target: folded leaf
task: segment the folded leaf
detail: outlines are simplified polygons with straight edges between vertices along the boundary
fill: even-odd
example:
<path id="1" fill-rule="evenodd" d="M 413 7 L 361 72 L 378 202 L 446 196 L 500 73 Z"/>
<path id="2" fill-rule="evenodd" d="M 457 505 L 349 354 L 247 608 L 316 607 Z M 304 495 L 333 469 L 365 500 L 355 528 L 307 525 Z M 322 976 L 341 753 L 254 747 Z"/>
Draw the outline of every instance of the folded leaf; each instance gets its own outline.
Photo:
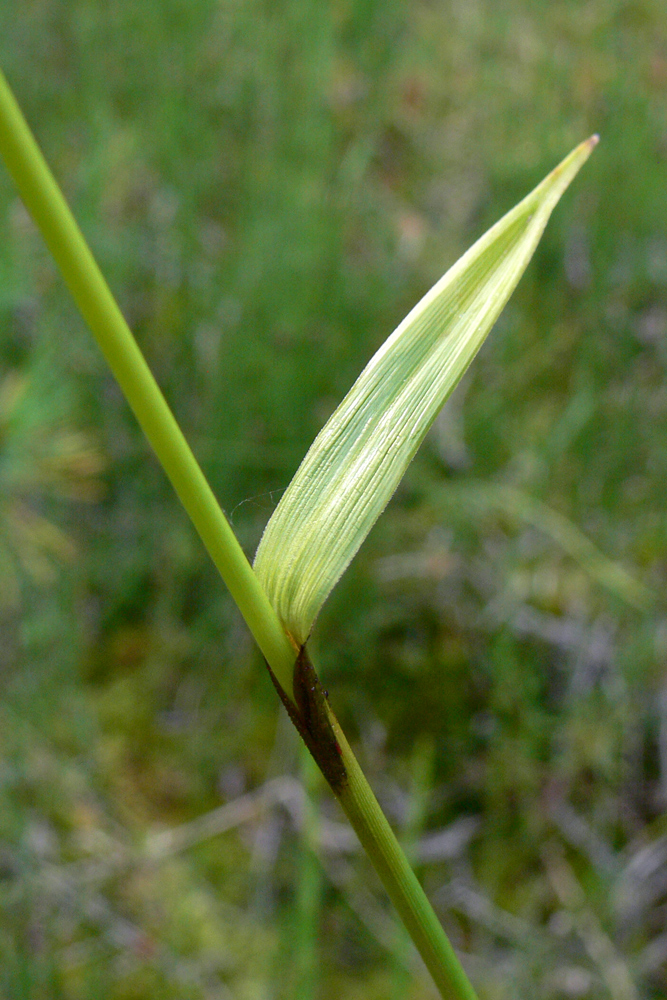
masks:
<path id="1" fill-rule="evenodd" d="M 266 527 L 255 557 L 255 570 L 271 602 L 289 634 L 300 645 L 306 641 L 319 610 L 392 495 L 436 415 L 468 367 L 514 289 L 534 251 L 553 208 L 598 141 L 596 135 L 577 147 L 539 186 L 478 240 L 420 301 L 376 353 L 312 445 Z"/>

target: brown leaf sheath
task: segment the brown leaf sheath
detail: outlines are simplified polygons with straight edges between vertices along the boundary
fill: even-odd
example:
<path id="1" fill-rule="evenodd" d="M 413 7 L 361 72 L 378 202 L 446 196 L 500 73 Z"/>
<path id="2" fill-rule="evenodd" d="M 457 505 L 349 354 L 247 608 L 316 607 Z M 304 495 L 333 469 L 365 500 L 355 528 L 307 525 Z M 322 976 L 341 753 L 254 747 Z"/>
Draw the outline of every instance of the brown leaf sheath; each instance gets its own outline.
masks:
<path id="1" fill-rule="evenodd" d="M 300 649 L 295 665 L 293 682 L 296 704 L 287 696 L 277 681 L 270 667 L 266 664 L 274 686 L 291 720 L 300 734 L 306 746 L 335 794 L 338 794 L 348 780 L 339 745 L 336 739 L 331 720 L 331 711 L 326 693 L 311 663 L 304 644 Z"/>

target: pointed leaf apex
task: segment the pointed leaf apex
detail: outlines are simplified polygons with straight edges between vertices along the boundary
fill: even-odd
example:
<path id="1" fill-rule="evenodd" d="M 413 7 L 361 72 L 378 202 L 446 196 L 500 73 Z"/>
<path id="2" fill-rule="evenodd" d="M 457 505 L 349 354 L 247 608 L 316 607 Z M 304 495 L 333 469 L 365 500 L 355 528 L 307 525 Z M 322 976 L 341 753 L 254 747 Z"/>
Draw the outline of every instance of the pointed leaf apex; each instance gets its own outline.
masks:
<path id="1" fill-rule="evenodd" d="M 433 420 L 474 357 L 514 289 L 536 247 L 553 208 L 599 140 L 595 135 L 578 146 L 523 200 L 474 244 L 419 302 L 377 352 L 312 445 L 267 526 L 256 555 L 255 568 L 265 590 L 289 635 L 300 646 L 306 641 L 321 606 L 362 543 L 397 486 Z"/>

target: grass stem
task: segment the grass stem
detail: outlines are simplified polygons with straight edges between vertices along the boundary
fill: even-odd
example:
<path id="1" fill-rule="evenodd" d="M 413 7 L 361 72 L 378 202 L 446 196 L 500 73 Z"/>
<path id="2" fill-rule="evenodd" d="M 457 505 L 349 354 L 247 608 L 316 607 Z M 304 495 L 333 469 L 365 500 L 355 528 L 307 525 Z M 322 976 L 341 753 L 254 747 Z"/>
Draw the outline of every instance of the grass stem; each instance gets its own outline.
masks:
<path id="1" fill-rule="evenodd" d="M 388 894 L 443 997 L 447 1000 L 477 1000 L 476 994 L 426 895 L 408 861 L 342 731 L 332 714 L 332 721 L 341 750 L 347 774 L 347 783 L 335 794 L 380 877 Z"/>
<path id="2" fill-rule="evenodd" d="M 294 650 L 231 529 L 147 365 L 24 118 L 0 70 L 0 152 L 70 290 L 138 420 L 282 688 L 294 702 L 293 678 Z M 445 1000 L 476 1000 L 475 994 L 442 928 L 337 723 L 332 716 L 348 779 L 335 791 L 340 802 Z"/>
<path id="3" fill-rule="evenodd" d="M 144 432 L 276 677 L 289 696 L 293 698 L 292 676 L 296 654 L 164 398 L 32 134 L 3 74 L 0 69 L 0 153 L 82 313 Z"/>

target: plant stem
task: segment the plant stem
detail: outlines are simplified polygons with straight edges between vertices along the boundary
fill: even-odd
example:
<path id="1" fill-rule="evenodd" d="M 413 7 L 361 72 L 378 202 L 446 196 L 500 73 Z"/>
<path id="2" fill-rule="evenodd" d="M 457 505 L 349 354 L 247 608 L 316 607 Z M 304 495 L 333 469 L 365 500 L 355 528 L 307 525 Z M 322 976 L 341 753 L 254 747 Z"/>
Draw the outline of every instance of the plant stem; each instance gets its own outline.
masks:
<path id="1" fill-rule="evenodd" d="M 289 697 L 293 698 L 292 676 L 296 653 L 268 600 L 146 363 L 144 358 L 27 124 L 3 74 L 0 69 L 0 153 L 85 319 L 149 441 L 272 670 Z"/>
<path id="2" fill-rule="evenodd" d="M 476 994 L 444 931 L 360 767 L 333 713 L 331 721 L 339 743 L 348 780 L 335 794 L 380 877 L 388 894 L 443 997 L 447 1000 L 477 1000 Z"/>
<path id="3" fill-rule="evenodd" d="M 238 606 L 281 687 L 294 703 L 293 674 L 296 654 L 229 525 L 153 377 L 33 137 L 3 75 L 0 70 L 0 152 L 67 283 L 140 424 Z M 441 992 L 445 1000 L 477 1000 L 473 990 L 445 934 L 332 713 L 331 717 L 347 777 L 334 791 Z"/>

